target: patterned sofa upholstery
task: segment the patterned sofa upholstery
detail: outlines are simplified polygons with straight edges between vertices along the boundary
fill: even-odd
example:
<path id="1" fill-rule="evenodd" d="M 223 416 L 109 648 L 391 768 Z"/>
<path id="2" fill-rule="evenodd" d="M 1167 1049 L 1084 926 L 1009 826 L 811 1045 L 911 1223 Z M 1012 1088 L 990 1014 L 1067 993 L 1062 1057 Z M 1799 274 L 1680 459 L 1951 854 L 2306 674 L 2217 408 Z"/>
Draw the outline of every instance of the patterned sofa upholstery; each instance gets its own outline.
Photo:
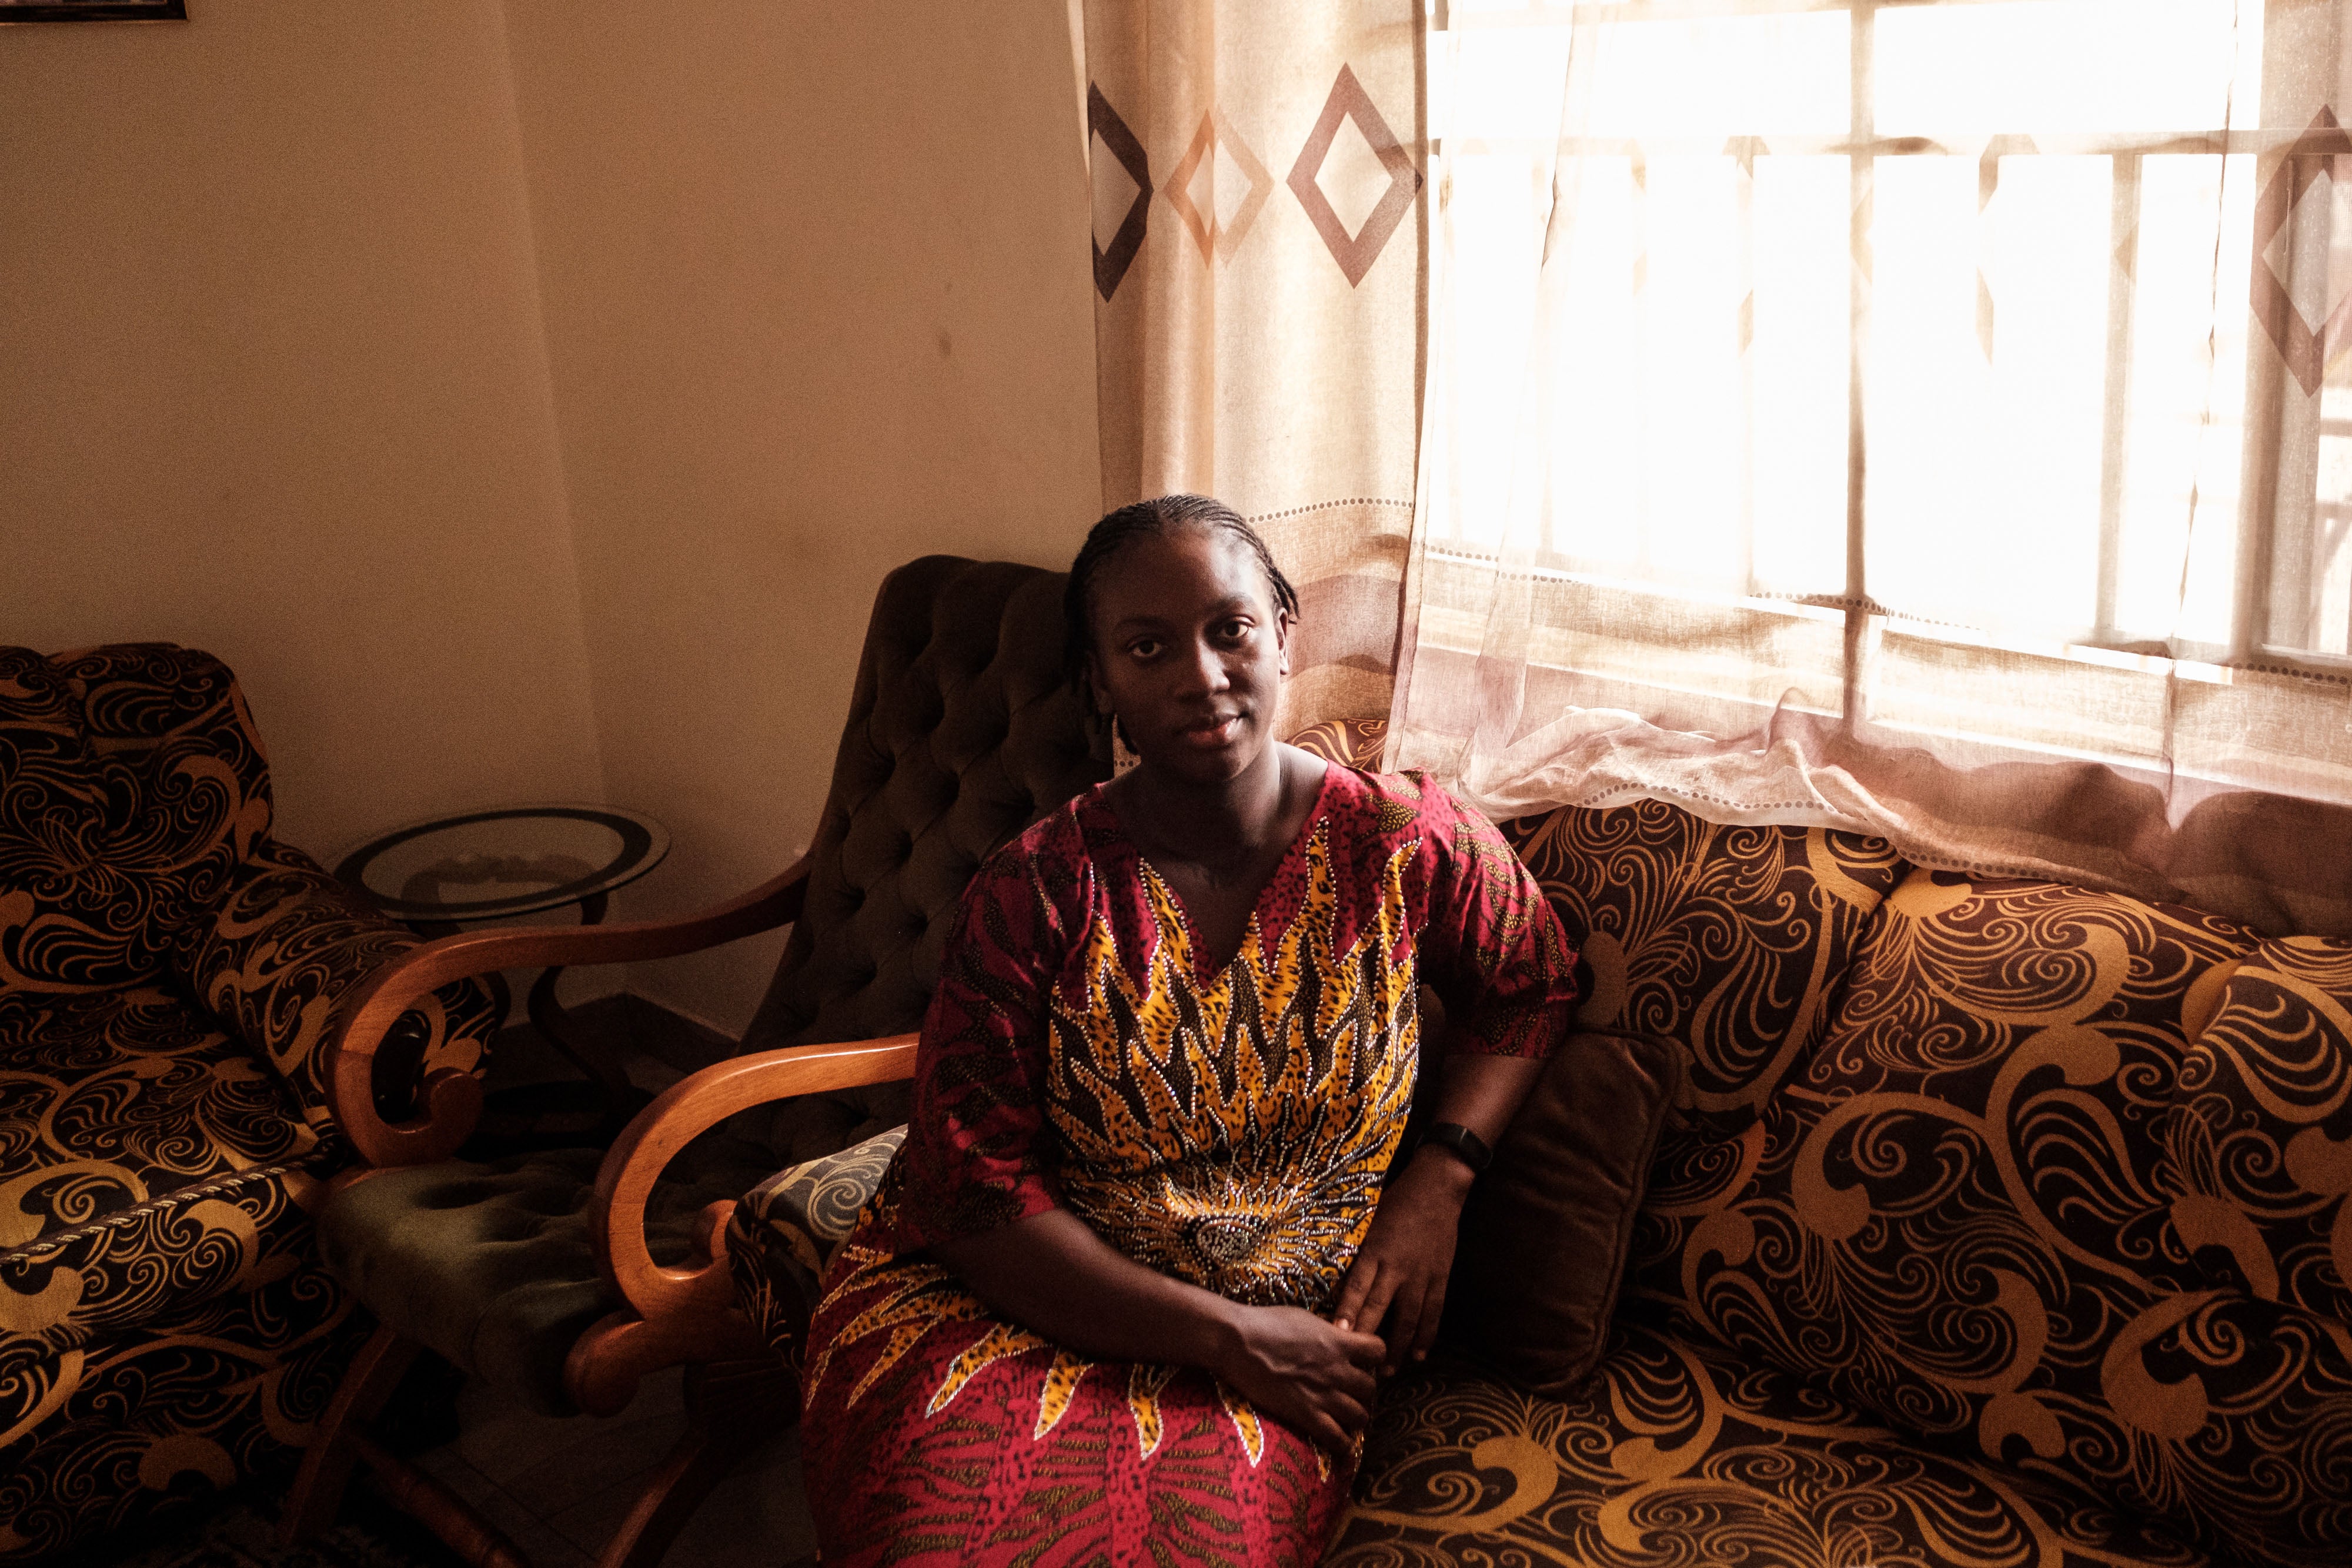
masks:
<path id="1" fill-rule="evenodd" d="M 310 1218 L 343 1156 L 320 1077 L 339 999 L 386 956 L 416 943 L 272 835 L 267 758 L 230 671 L 207 654 L 166 644 L 134 644 L 54 655 L 0 647 L 0 1561 L 41 1557 L 208 1487 L 225 1487 L 299 1448 L 363 1330 L 349 1296 L 318 1262 Z M 412 1045 L 436 1065 L 473 1068 L 494 1021 L 486 990 L 454 987 L 412 1018 Z"/>
<path id="2" fill-rule="evenodd" d="M 1610 1350 L 1589 1389 L 1570 1402 L 1523 1396 L 1459 1359 L 1391 1388 L 1368 1442 L 1357 1502 L 1328 1561 L 1337 1563 L 1811 1564 L 2345 1564 L 2352 1553 L 2352 943 L 2263 937 L 2210 915 L 2053 883 L 1976 878 L 1906 866 L 1881 841 L 1813 829 L 1721 827 L 1655 800 L 1605 810 L 1566 809 L 1507 828 L 1585 952 L 1591 982 L 1581 1021 L 1670 1035 L 1690 1052 L 1686 1101 L 1661 1145 Z"/>
<path id="3" fill-rule="evenodd" d="M 1580 1397 L 1556 1400 L 1517 1391 L 1457 1350 L 1390 1386 L 1367 1441 L 1354 1504 L 1326 1560 L 1350 1568 L 1431 1565 L 2070 1568 L 2352 1562 L 2352 942 L 2264 938 L 2207 915 L 2051 883 L 1975 879 L 1908 866 L 1882 841 L 1814 829 L 1718 827 L 1662 801 L 1565 810 L 1506 826 L 1585 955 L 1583 1025 L 1667 1036 L 1689 1053 L 1685 1099 L 1660 1145 L 1608 1354 Z M 739 1294 L 764 1322 L 805 1322 L 819 1270 L 897 1146 L 893 1134 L 779 1174 L 743 1200 L 731 1227 Z M 1379 754 L 1378 724 L 1329 724 L 1296 739 L 1331 758 L 1368 766 Z"/>

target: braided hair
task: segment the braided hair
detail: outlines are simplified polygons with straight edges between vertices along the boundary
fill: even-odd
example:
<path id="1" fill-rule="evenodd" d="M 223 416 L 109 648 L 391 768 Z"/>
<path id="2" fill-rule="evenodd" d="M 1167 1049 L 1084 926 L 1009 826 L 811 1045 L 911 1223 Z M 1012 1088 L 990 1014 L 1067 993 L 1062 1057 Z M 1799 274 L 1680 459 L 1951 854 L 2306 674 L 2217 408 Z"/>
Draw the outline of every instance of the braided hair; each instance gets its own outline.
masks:
<path id="1" fill-rule="evenodd" d="M 1094 525 L 1071 565 L 1064 597 L 1066 672 L 1072 689 L 1078 693 L 1089 723 L 1094 722 L 1097 708 L 1087 665 L 1092 645 L 1093 584 L 1099 569 L 1129 543 L 1143 537 L 1162 537 L 1186 528 L 1217 531 L 1236 539 L 1253 554 L 1265 574 L 1278 614 L 1296 620 L 1300 612 L 1298 596 L 1259 534 L 1226 504 L 1203 495 L 1173 494 L 1139 501 L 1109 512 Z"/>

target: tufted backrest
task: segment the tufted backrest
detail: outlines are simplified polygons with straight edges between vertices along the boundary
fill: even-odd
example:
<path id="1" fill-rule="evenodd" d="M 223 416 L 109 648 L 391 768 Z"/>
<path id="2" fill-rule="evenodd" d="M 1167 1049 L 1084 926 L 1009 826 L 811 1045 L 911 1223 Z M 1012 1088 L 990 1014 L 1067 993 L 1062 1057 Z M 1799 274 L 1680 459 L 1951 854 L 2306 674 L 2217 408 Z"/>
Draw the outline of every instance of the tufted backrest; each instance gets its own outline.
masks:
<path id="1" fill-rule="evenodd" d="M 173 939 L 219 900 L 229 876 L 269 830 L 271 802 L 266 757 L 230 670 L 207 653 L 166 643 L 131 643 L 47 655 L 21 648 L 0 648 L 0 987 L 78 990 L 137 984 L 162 972 Z"/>
<path id="2" fill-rule="evenodd" d="M 986 856 L 1040 816 L 1109 774 L 1107 743 L 1094 741 L 1063 670 L 1062 573 L 1023 565 L 931 555 L 896 570 L 877 596 L 828 796 L 811 851 L 814 862 L 803 910 L 765 998 L 744 1036 L 743 1050 L 868 1038 L 919 1028 L 937 979 L 947 930 L 965 886 Z M 904 1084 L 793 1104 L 772 1120 L 763 1140 L 796 1158 L 812 1158 L 906 1118 Z"/>

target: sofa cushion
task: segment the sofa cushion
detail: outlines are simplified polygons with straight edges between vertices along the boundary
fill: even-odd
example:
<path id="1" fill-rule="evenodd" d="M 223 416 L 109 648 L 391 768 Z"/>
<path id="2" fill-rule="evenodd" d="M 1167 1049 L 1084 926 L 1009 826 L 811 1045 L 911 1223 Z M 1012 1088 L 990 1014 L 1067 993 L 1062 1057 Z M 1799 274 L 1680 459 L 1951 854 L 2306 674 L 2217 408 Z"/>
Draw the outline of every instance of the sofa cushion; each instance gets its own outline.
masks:
<path id="1" fill-rule="evenodd" d="M 230 671 L 208 654 L 163 643 L 121 644 L 47 657 L 21 648 L 0 648 L 0 988 L 80 990 L 142 984 L 160 976 L 175 936 L 214 906 L 231 872 L 268 829 L 271 809 L 265 754 Z"/>
<path id="2" fill-rule="evenodd" d="M 272 1281 L 161 1315 L 133 1333 L 57 1356 L 25 1340 L 0 1344 L 0 1562 L 62 1563 L 67 1549 L 146 1515 L 192 1509 L 208 1491 L 247 1483 L 280 1484 L 372 1324 L 342 1286 L 313 1261 Z"/>
<path id="3" fill-rule="evenodd" d="M 1883 841 L 1819 829 L 1717 826 L 1664 801 L 1646 800 L 1603 810 L 1565 808 L 1504 825 L 1504 831 L 1552 903 L 1580 960 L 1580 1028 L 1656 1034 L 1680 1040 L 1691 1058 L 1684 1104 L 1694 1130 L 1717 1138 L 1740 1134 L 1818 1040 L 1857 936 L 1906 868 Z"/>
<path id="4" fill-rule="evenodd" d="M 194 1184 L 260 1167 L 300 1163 L 319 1144 L 276 1077 L 185 998 L 158 986 L 78 995 L 0 990 L 0 1248 L 15 1248 Z"/>
<path id="5" fill-rule="evenodd" d="M 348 1005 L 378 967 L 420 945 L 423 938 L 393 923 L 296 850 L 273 839 L 261 841 L 234 872 L 214 913 L 188 926 L 172 956 L 174 979 L 236 1030 L 252 1058 L 277 1071 L 310 1127 L 323 1142 L 339 1138 L 331 1106 L 328 1042 L 340 1031 Z M 378 1053 L 376 1078 L 386 1102 L 440 1069 L 477 1072 L 501 1018 L 499 1005 L 483 979 L 454 981 L 422 998 L 403 1017 Z"/>
<path id="6" fill-rule="evenodd" d="M 318 1141 L 292 1112 L 281 1084 L 186 1000 L 157 987 L 82 995 L 0 990 L 0 1339 L 13 1353 L 54 1355 L 226 1293 L 248 1290 L 293 1270 L 311 1234 L 307 1208 L 322 1195 L 310 1166 Z"/>
<path id="7" fill-rule="evenodd" d="M 1475 1184 L 1462 1218 L 1458 1255 L 1447 1296 L 1447 1323 L 1486 1364 L 1531 1392 L 1567 1396 L 1586 1381 L 1601 1356 L 1659 1134 L 1682 1082 L 1685 1057 L 1675 1041 L 1586 1031 L 1563 1041 L 1500 1142 L 1492 1168 Z"/>
<path id="8" fill-rule="evenodd" d="M 1368 771 L 1377 771 L 1385 747 L 1388 726 L 1385 718 L 1326 719 L 1288 736 L 1287 743 L 1331 763 Z"/>
<path id="9" fill-rule="evenodd" d="M 1875 1417 L 2045 1476 L 2067 1478 L 2234 1554 L 2280 1562 L 2341 1563 L 2352 1554 L 2352 1500 L 2329 1495 L 2326 1478 L 2352 1473 L 2352 1360 L 2321 1323 L 2208 1284 L 2176 1227 L 2167 1132 L 2190 1031 L 2213 1014 L 2213 998 L 2254 938 L 2229 921 L 2048 882 L 1979 881 L 1920 871 L 1897 889 L 1861 945 L 1828 1038 L 1769 1111 L 1755 1173 L 1733 1200 L 1691 1225 L 1674 1304 L 1742 1355 L 1803 1373 Z"/>
<path id="10" fill-rule="evenodd" d="M 2173 1218 L 2208 1281 L 2310 1310 L 2340 1322 L 2352 1322 L 2352 942 L 2304 936 L 2262 942 L 2227 978 L 2209 1025 L 2197 1036 L 2181 1067 L 2170 1147 L 2180 1186 Z"/>
<path id="11" fill-rule="evenodd" d="M 1567 1402 L 1517 1390 L 1461 1365 L 1438 1365 L 1388 1385 L 1367 1439 L 1353 1503 L 1324 1561 L 1345 1568 L 1541 1563 L 1570 1568 L 1696 1568 L 1698 1564 L 1746 1564 L 1759 1568 L 1860 1568 L 1897 1563 L 1949 1567 L 2202 1568 L 2213 1560 L 2160 1529 L 2141 1524 L 2065 1486 L 1970 1455 L 1948 1455 L 1908 1438 L 1869 1412 L 1718 1346 L 1646 1325 L 1620 1322 L 1591 1386 Z"/>

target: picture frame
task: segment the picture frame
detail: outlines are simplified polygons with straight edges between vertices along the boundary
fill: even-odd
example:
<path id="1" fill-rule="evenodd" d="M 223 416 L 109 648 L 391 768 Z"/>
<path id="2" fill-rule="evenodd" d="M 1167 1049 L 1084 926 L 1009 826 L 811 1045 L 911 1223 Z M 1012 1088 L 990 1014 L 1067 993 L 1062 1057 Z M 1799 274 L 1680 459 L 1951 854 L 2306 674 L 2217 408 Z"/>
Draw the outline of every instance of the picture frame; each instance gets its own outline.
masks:
<path id="1" fill-rule="evenodd" d="M 139 22 L 187 20 L 185 0 L 0 0 L 0 25 L 50 22 L 123 21 Z"/>

